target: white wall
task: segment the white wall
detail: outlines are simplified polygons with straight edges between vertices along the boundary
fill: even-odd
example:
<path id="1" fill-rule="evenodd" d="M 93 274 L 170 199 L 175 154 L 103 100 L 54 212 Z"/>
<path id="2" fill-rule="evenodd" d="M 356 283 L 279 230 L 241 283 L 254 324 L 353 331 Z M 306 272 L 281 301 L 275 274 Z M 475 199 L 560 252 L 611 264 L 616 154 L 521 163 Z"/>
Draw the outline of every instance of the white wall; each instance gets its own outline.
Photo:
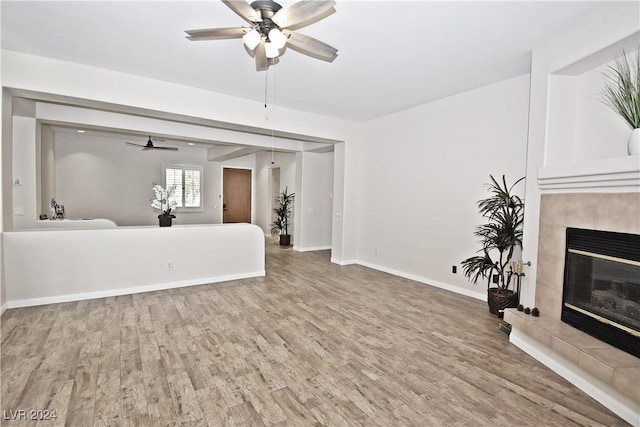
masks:
<path id="1" fill-rule="evenodd" d="M 40 126 L 40 133 L 39 158 L 39 166 L 36 171 L 36 178 L 40 186 L 39 190 L 40 196 L 39 212 L 48 213 L 51 199 L 55 197 L 56 180 L 55 161 L 55 134 L 50 126 Z M 38 156 L 38 152 L 35 154 Z"/>
<path id="2" fill-rule="evenodd" d="M 3 50 L 2 55 L 2 85 L 6 87 L 48 94 L 56 94 L 88 100 L 178 114 L 193 117 L 259 127 L 264 127 L 264 104 L 200 89 L 68 62 Z M 278 130 L 350 142 L 356 134 L 356 125 L 349 122 L 290 109 L 278 107 Z M 355 200 L 355 195 L 347 193 L 344 198 L 344 211 L 334 217 L 334 221 L 344 221 L 349 223 L 334 240 L 336 244 L 347 250 L 340 251 L 347 256 L 355 256 L 355 207 L 349 204 Z M 355 189 L 355 175 L 347 173 L 344 180 L 350 191 Z M 344 151 L 348 154 L 344 167 L 350 167 L 356 162 L 349 149 Z M 282 171 L 285 177 L 288 172 L 286 166 Z M 290 189 L 296 181 L 291 179 Z M 7 146 L 4 152 L 11 152 Z"/>
<path id="3" fill-rule="evenodd" d="M 529 77 L 524 75 L 391 115 L 363 124 L 359 150 L 358 199 L 357 258 L 366 263 L 447 285 L 479 297 L 486 296 L 486 284 L 480 283 L 475 287 L 464 279 L 459 263 L 480 249 L 473 234 L 476 225 L 485 222 L 477 212 L 476 202 L 487 195 L 484 185 L 492 174 L 498 177 L 505 173 L 510 184 L 525 174 Z M 451 274 L 452 265 L 458 266 L 458 274 Z"/>
<path id="4" fill-rule="evenodd" d="M 3 64 L 2 85 L 7 87 L 68 96 L 73 97 L 178 114 L 252 126 L 265 127 L 264 103 L 196 88 L 114 71 L 11 51 L 3 50 Z M 278 106 L 277 130 L 340 140 L 345 140 L 353 124 L 345 121 Z"/>
<path id="5" fill-rule="evenodd" d="M 299 234 L 295 249 L 301 250 L 324 249 L 330 248 L 332 236 L 333 186 L 334 158 L 333 152 L 325 153 L 310 153 L 302 152 L 301 157 L 301 189 L 296 201 L 301 223 Z"/>
<path id="6" fill-rule="evenodd" d="M 18 180 L 22 183 L 18 185 L 13 184 L 13 220 L 14 226 L 18 228 L 31 226 L 38 218 L 37 206 L 38 204 L 37 196 L 36 165 L 36 119 L 31 117 L 14 116 L 13 121 L 13 151 L 12 164 L 13 176 L 12 183 Z M 17 215 L 16 209 L 22 210 L 23 215 Z"/>
<path id="7" fill-rule="evenodd" d="M 353 129 L 348 138 L 349 143 L 339 143 L 334 146 L 334 173 L 332 245 L 331 261 L 343 265 L 357 262 L 357 234 L 359 194 L 358 190 L 359 164 L 359 152 L 361 145 L 362 134 L 361 125 Z"/>
<path id="8" fill-rule="evenodd" d="M 270 151 L 259 152 L 255 156 L 255 180 L 256 198 L 255 203 L 256 209 L 255 224 L 260 226 L 266 235 L 271 235 L 271 199 L 270 188 L 271 170 L 275 168 L 280 169 L 280 187 L 277 191 L 278 193 L 287 188 L 290 193 L 296 193 L 296 187 L 295 176 L 297 167 L 296 154 L 292 153 L 275 152 L 273 156 L 273 165 L 272 162 L 272 155 Z M 293 236 L 295 231 L 292 226 L 288 232 Z"/>
<path id="9" fill-rule="evenodd" d="M 558 166 L 595 160 L 627 156 L 627 141 L 631 131 L 630 127 L 604 104 L 602 94 L 606 79 L 603 75 L 615 61 L 611 61 L 605 64 L 589 69 L 576 75 L 572 74 L 558 73 L 549 76 L 549 92 L 548 125 L 545 158 L 545 166 Z M 635 63 L 637 52 L 626 54 L 630 63 Z M 622 54 L 622 49 L 613 49 L 612 55 Z"/>
<path id="10" fill-rule="evenodd" d="M 297 198 L 300 189 L 296 185 L 296 175 L 299 168 L 296 154 L 292 153 L 276 153 L 275 160 L 275 166 L 280 168 L 280 192 L 287 189 L 288 193 L 295 193 Z M 293 214 L 290 222 L 289 233 L 291 236 L 291 242 L 295 244 L 295 239 L 298 232 L 298 224 L 295 218 L 297 207 L 295 197 L 294 199 Z"/>
<path id="11" fill-rule="evenodd" d="M 613 65 L 614 61 L 590 70 L 577 77 L 575 121 L 575 137 L 571 159 L 574 163 L 606 158 L 622 157 L 627 155 L 627 143 L 631 128 L 605 105 L 601 101 L 605 79 L 602 74 L 607 70 L 607 65 Z M 631 64 L 635 64 L 637 51 L 635 55 L 628 55 Z"/>
<path id="12" fill-rule="evenodd" d="M 255 224 L 259 226 L 266 235 L 270 234 L 270 224 L 271 220 L 270 209 L 270 205 L 269 182 L 271 170 L 271 152 L 264 151 L 255 154 L 256 161 L 255 176 L 255 205 L 256 211 L 255 220 Z"/>
<path id="13" fill-rule="evenodd" d="M 154 182 L 162 184 L 162 172 L 164 164 L 197 166 L 203 167 L 203 212 L 188 212 L 177 210 L 174 222 L 178 224 L 202 224 L 219 223 L 219 209 L 213 208 L 218 202 L 219 173 L 214 164 L 206 161 L 206 148 L 181 148 L 178 152 L 156 151 L 143 151 L 135 147 L 126 146 L 123 139 L 56 131 L 55 146 L 56 163 L 55 199 L 58 203 L 65 206 L 65 214 L 67 218 L 108 218 L 122 226 L 141 225 L 157 225 L 157 216 L 159 212 L 151 208 L 150 201 L 153 197 L 152 186 Z"/>
<path id="14" fill-rule="evenodd" d="M 344 196 L 345 194 L 345 144 L 341 143 L 334 146 L 334 165 L 333 188 L 333 203 L 332 224 L 331 261 L 338 263 L 345 263 L 343 256 L 344 251 L 343 244 L 343 239 L 345 224 L 342 219 L 345 202 Z M 352 173 L 355 175 L 355 171 Z"/>
<path id="15" fill-rule="evenodd" d="M 0 316 L 6 308 L 6 295 L 4 275 L 4 271 L 3 252 L 1 248 L 2 244 L 4 226 L 3 209 L 3 197 L 0 197 Z M 0 98 L 0 138 L 4 138 L 3 110 L 4 100 Z M 0 189 L 4 188 L 2 181 L 3 176 L 2 169 L 3 161 L 2 156 L 3 150 L 0 149 Z M 2 82 L 2 59 L 0 54 L 0 82 Z M 2 87 L 0 84 L 0 97 L 2 97 Z M 0 6 L 0 22 L 1 20 L 1 8 Z M 1 44 L 2 38 L 0 34 L 0 46 Z"/>
<path id="16" fill-rule="evenodd" d="M 532 267 L 527 270 L 523 283 L 522 302 L 526 305 L 534 305 L 536 283 L 541 190 L 536 180 L 539 168 L 553 166 L 566 166 L 577 161 L 591 160 L 594 156 L 614 157 L 623 153 L 623 142 L 620 137 L 624 125 L 615 122 L 603 106 L 601 110 L 594 106 L 584 110 L 586 102 L 598 102 L 589 98 L 593 90 L 593 72 L 567 85 L 555 85 L 558 81 L 571 79 L 570 74 L 561 72 L 588 58 L 603 58 L 602 53 L 629 37 L 631 45 L 637 46 L 637 33 L 640 29 L 639 14 L 640 5 L 636 2 L 624 2 L 614 9 L 604 8 L 569 27 L 546 45 L 533 50 L 532 59 L 527 167 L 529 178 L 526 183 L 526 189 L 523 258 L 532 262 Z M 572 104 L 568 97 L 573 93 L 580 93 L 580 108 L 568 123 L 575 126 L 557 127 L 563 121 L 557 117 L 556 101 Z M 606 138 L 596 135 L 585 137 L 585 132 L 593 132 L 593 126 L 608 128 Z M 593 67 L 591 71 L 598 73 L 597 67 L 611 60 L 611 56 Z M 576 126 L 586 126 L 585 130 L 576 130 Z M 582 118 L 580 124 L 575 119 L 581 114 Z M 558 88 L 561 93 L 549 92 Z M 594 123 L 583 123 L 584 119 Z M 621 50 L 622 45 L 613 50 Z M 585 154 L 577 154 L 577 149 Z M 583 90 L 576 92 L 581 85 Z M 608 52 L 614 55 L 618 52 Z"/>

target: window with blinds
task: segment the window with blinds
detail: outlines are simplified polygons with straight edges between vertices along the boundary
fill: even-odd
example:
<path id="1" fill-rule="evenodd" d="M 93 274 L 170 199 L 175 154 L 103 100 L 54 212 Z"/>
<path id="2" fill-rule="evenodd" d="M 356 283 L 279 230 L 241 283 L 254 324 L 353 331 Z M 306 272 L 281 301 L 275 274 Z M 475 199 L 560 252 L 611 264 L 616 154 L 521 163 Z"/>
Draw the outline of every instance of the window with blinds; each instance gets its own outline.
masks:
<path id="1" fill-rule="evenodd" d="M 202 181 L 203 171 L 202 167 L 192 166 L 178 166 L 173 165 L 165 167 L 164 173 L 165 181 L 165 187 L 175 186 L 175 190 L 172 197 L 177 203 L 177 208 L 193 208 L 198 209 L 202 208 L 201 197 Z"/>

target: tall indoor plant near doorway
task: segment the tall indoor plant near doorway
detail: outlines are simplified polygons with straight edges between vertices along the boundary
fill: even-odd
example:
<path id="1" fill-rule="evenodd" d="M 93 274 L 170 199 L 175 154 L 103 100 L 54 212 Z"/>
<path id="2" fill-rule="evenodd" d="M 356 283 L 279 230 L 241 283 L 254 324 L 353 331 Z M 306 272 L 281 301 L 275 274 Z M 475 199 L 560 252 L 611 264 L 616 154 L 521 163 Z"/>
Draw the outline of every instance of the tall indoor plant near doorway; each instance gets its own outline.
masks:
<path id="1" fill-rule="evenodd" d="M 281 246 L 290 246 L 290 236 L 288 232 L 288 228 L 290 223 L 295 195 L 295 193 L 288 193 L 288 186 L 283 191 L 275 197 L 275 204 L 272 211 L 275 213 L 275 218 L 272 224 L 272 231 L 280 233 L 279 242 Z"/>
<path id="2" fill-rule="evenodd" d="M 624 50 L 621 56 L 616 59 L 614 64 L 607 67 L 608 71 L 604 73 L 606 80 L 605 86 L 602 93 L 604 103 L 614 112 L 616 113 L 631 127 L 632 131 L 628 141 L 628 155 L 640 155 L 640 49 L 636 54 L 635 64 L 630 65 Z"/>
<path id="3" fill-rule="evenodd" d="M 522 230 L 524 214 L 524 203 L 522 199 L 513 193 L 514 187 L 525 178 L 519 179 L 509 187 L 503 174 L 501 184 L 491 175 L 491 182 L 488 186 L 490 196 L 477 202 L 479 211 L 488 222 L 477 227 L 474 235 L 480 238 L 479 242 L 482 246 L 478 255 L 465 259 L 462 263 L 464 275 L 475 283 L 482 278 L 487 280 L 488 300 L 490 311 L 497 316 L 500 309 L 517 306 L 518 296 L 510 288 L 512 275 L 508 270 L 516 248 L 522 247 Z M 491 287 L 492 281 L 497 287 Z"/>

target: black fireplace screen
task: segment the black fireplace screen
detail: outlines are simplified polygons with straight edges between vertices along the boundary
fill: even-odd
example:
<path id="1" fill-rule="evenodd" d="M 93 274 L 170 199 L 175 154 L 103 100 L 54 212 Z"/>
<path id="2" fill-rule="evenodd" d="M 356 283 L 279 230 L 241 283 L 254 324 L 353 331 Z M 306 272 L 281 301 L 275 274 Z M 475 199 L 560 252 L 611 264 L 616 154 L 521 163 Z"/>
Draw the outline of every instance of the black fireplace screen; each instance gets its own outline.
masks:
<path id="1" fill-rule="evenodd" d="M 636 235 L 569 228 L 567 232 L 567 246 L 565 268 L 562 320 L 602 340 L 640 357 L 640 236 Z"/>

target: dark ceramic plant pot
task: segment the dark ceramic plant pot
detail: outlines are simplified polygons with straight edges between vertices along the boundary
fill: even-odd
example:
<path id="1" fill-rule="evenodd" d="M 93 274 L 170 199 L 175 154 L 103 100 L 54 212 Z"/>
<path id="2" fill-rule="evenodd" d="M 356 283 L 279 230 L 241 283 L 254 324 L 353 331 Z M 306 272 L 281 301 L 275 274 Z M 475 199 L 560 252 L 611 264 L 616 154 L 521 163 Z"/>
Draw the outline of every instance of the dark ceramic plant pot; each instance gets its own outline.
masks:
<path id="1" fill-rule="evenodd" d="M 281 246 L 289 246 L 290 244 L 290 240 L 291 236 L 287 234 L 285 235 L 280 235 L 279 238 L 279 242 Z"/>
<path id="2" fill-rule="evenodd" d="M 164 215 L 160 215 L 158 216 L 159 222 L 159 226 L 162 227 L 171 227 L 172 225 L 172 216 Z"/>
<path id="3" fill-rule="evenodd" d="M 487 301 L 489 306 L 490 312 L 495 315 L 499 315 L 500 311 L 506 308 L 516 308 L 518 305 L 518 296 L 513 291 L 507 290 L 506 292 L 498 289 L 499 288 L 489 288 L 488 291 L 488 297 Z"/>

